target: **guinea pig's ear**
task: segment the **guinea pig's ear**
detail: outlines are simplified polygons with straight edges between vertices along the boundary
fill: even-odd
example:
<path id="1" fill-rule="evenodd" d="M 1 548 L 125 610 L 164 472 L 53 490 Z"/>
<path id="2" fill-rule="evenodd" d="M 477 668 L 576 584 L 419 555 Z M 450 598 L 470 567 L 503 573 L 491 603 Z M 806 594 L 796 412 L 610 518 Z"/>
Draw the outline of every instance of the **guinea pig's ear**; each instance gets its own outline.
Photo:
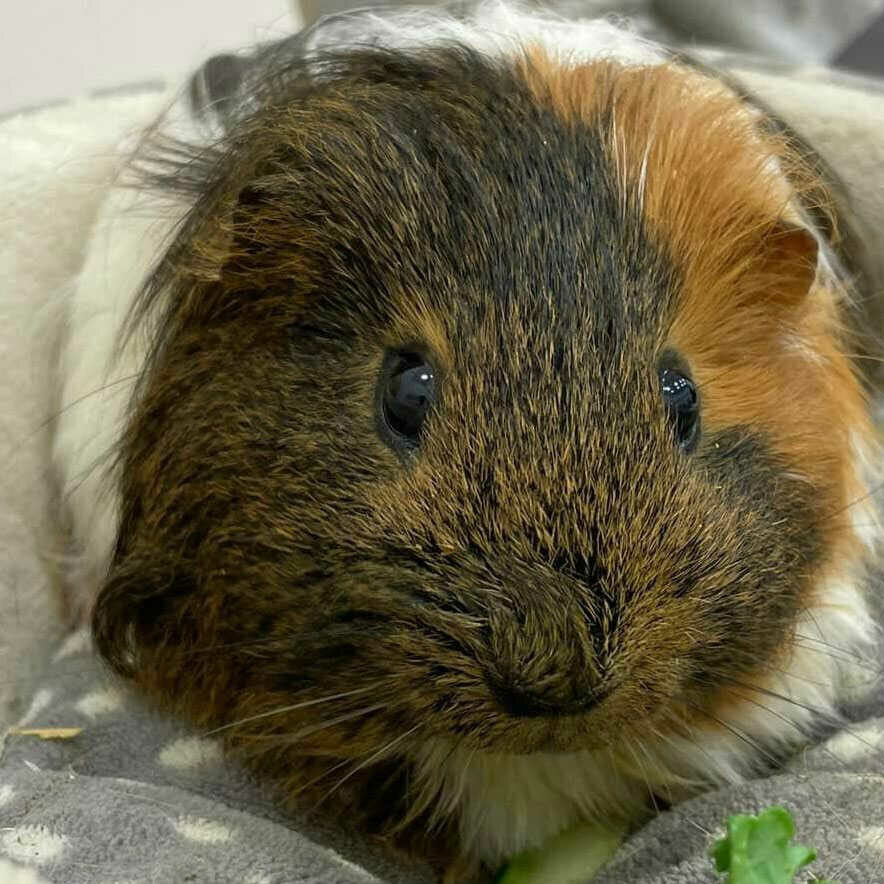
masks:
<path id="1" fill-rule="evenodd" d="M 770 299 L 787 307 L 796 305 L 803 300 L 812 287 L 816 278 L 819 256 L 819 243 L 814 234 L 805 226 L 781 220 L 765 233 L 761 241 L 763 283 L 766 294 Z"/>
<path id="2" fill-rule="evenodd" d="M 92 614 L 92 633 L 97 650 L 116 672 L 126 677 L 133 677 L 139 670 L 140 659 L 145 649 L 157 650 L 167 644 L 187 640 L 181 633 L 186 629 L 186 619 L 180 616 L 180 603 L 183 598 L 192 596 L 194 588 L 191 581 L 182 579 L 173 571 L 156 562 L 128 558 L 113 566 L 98 595 Z"/>
<path id="3" fill-rule="evenodd" d="M 211 130 L 224 133 L 244 114 L 255 107 L 261 96 L 261 84 L 274 69 L 291 67 L 305 58 L 308 32 L 302 31 L 294 35 L 266 43 L 249 53 L 223 53 L 210 57 L 191 76 L 188 82 L 186 97 L 189 111 L 194 120 Z"/>

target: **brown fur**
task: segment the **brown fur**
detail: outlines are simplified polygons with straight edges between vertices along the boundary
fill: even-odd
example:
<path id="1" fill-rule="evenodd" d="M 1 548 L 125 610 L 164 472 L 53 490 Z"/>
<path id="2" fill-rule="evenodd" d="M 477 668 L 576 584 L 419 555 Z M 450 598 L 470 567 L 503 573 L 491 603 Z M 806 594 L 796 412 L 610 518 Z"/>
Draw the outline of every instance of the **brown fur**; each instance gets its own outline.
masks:
<path id="1" fill-rule="evenodd" d="M 677 316 L 668 334 L 673 346 L 688 359 L 702 394 L 706 427 L 751 426 L 762 429 L 787 462 L 803 465 L 797 470 L 815 490 L 820 507 L 831 515 L 825 522 L 827 557 L 816 580 L 808 582 L 808 603 L 828 572 L 837 571 L 857 555 L 856 541 L 845 512 L 866 490 L 855 474 L 855 441 L 869 442 L 874 436 L 859 370 L 845 354 L 853 339 L 844 326 L 845 290 L 815 279 L 818 246 L 809 232 L 795 225 L 796 209 L 805 197 L 817 201 L 825 198 L 825 187 L 787 138 L 762 126 L 757 113 L 721 82 L 677 64 L 627 70 L 607 61 L 566 68 L 537 50 L 527 55 L 523 72 L 541 100 L 551 101 L 566 119 L 588 122 L 613 107 L 609 146 L 621 169 L 624 190 L 636 194 L 649 225 L 668 242 L 685 277 Z M 826 213 L 830 206 L 814 202 L 811 207 Z M 838 232 L 834 217 L 827 226 Z"/>
<path id="2" fill-rule="evenodd" d="M 491 69 L 467 54 L 437 53 L 415 61 L 382 54 L 357 55 L 314 90 L 298 82 L 241 125 L 213 162 L 194 213 L 149 287 L 145 309 L 157 341 L 121 450 L 122 525 L 113 568 L 95 611 L 95 633 L 105 656 L 155 700 L 202 728 L 214 727 L 295 805 L 322 803 L 388 834 L 407 827 L 426 853 L 456 855 L 455 820 L 431 836 L 413 809 L 429 800 L 408 790 L 410 751 L 429 737 L 453 738 L 478 751 L 529 753 L 600 747 L 712 714 L 737 680 L 756 679 L 782 653 L 792 626 L 828 572 L 855 554 L 839 513 L 857 491 L 849 459 L 851 432 L 868 433 L 862 394 L 842 348 L 836 292 L 812 284 L 815 246 L 788 215 L 788 196 L 766 162 L 772 154 L 791 167 L 781 145 L 761 136 L 737 101 L 679 69 L 625 70 L 608 63 L 561 71 L 536 55 L 513 71 Z M 435 365 L 441 392 L 417 456 L 402 459 L 377 434 L 376 388 L 385 350 L 418 347 Z M 696 455 L 678 452 L 660 402 L 657 363 L 672 349 L 686 362 L 700 389 L 703 435 Z M 507 696 L 523 692 L 550 714 L 510 715 Z"/>
<path id="3" fill-rule="evenodd" d="M 540 99 L 552 101 L 563 117 L 591 122 L 603 108 L 613 107 L 610 148 L 621 168 L 625 188 L 637 192 L 646 221 L 667 241 L 684 274 L 684 291 L 670 336 L 674 346 L 689 357 L 704 395 L 704 415 L 711 426 L 762 425 L 786 457 L 800 463 L 833 512 L 845 505 L 851 447 L 847 432 L 858 427 L 869 434 L 866 403 L 853 366 L 842 352 L 845 337 L 839 308 L 843 293 L 814 287 L 817 247 L 809 233 L 793 226 L 794 204 L 806 192 L 820 194 L 820 184 L 783 138 L 762 131 L 753 111 L 715 80 L 674 64 L 625 70 L 610 61 L 565 68 L 535 52 L 525 70 Z M 780 172 L 788 174 L 790 187 L 785 186 Z M 790 392 L 784 396 L 784 378 Z"/>

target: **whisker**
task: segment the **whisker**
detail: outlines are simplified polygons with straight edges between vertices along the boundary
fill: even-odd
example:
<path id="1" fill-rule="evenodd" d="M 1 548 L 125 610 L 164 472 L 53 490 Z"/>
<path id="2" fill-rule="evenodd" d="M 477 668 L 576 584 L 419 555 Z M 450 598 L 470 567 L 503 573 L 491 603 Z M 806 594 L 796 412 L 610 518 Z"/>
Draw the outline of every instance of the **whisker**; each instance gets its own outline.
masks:
<path id="1" fill-rule="evenodd" d="M 755 699 L 750 696 L 746 696 L 737 694 L 740 699 L 750 703 L 775 717 L 796 730 L 801 736 L 806 736 L 805 730 L 798 723 L 768 706 Z"/>
<path id="2" fill-rule="evenodd" d="M 402 829 L 420 817 L 425 811 L 429 811 L 428 832 L 439 831 L 446 821 L 446 817 L 454 813 L 463 790 L 465 782 L 464 774 L 469 768 L 478 749 L 474 746 L 460 768 L 457 793 L 453 794 L 444 790 L 436 791 L 425 788 L 420 788 L 416 797 L 409 802 L 407 813 L 397 828 Z M 457 744 L 452 741 L 442 760 L 434 766 L 438 769 L 445 769 L 458 748 Z M 408 792 L 413 794 L 410 782 Z"/>
<path id="3" fill-rule="evenodd" d="M 858 505 L 874 497 L 884 490 L 884 481 L 873 486 L 861 495 L 850 501 L 845 505 L 835 510 L 826 517 L 826 521 L 843 514 Z"/>
<path id="4" fill-rule="evenodd" d="M 869 849 L 877 850 L 879 845 L 884 841 L 884 830 L 883 830 L 872 839 L 864 840 L 858 851 L 851 856 L 845 858 L 840 865 L 835 868 L 832 872 L 832 879 L 837 881 L 848 867 L 855 864 L 865 853 Z M 850 831 L 849 825 L 844 821 L 845 831 Z"/>
<path id="5" fill-rule="evenodd" d="M 377 688 L 383 682 L 379 681 L 370 685 L 352 690 L 281 707 L 267 712 L 259 713 L 213 729 L 202 735 L 206 737 L 255 721 L 313 706 L 365 693 Z"/>
<path id="6" fill-rule="evenodd" d="M 826 710 L 804 703 L 786 695 L 760 685 L 756 685 L 738 680 L 734 678 L 729 678 L 727 682 L 751 692 L 757 692 L 770 697 L 786 702 L 820 717 L 831 720 L 834 716 Z"/>
<path id="7" fill-rule="evenodd" d="M 648 795 L 654 808 L 655 814 L 660 814 L 660 809 L 657 804 L 655 791 L 652 787 L 645 768 L 638 756 L 633 745 L 633 740 L 626 736 L 624 742 L 635 762 L 641 775 L 646 787 Z"/>
<path id="8" fill-rule="evenodd" d="M 808 739 L 812 736 L 806 729 L 793 720 L 757 700 L 749 696 L 744 696 L 738 695 L 742 701 L 751 703 L 762 710 L 782 721 L 797 731 L 802 738 Z M 833 752 L 821 745 L 815 746 L 806 746 L 805 748 L 813 748 L 820 749 L 826 753 L 831 759 L 846 768 L 846 763 Z M 744 686 L 741 682 L 730 681 L 739 686 Z M 747 690 L 760 690 L 758 689 L 745 686 Z"/>
<path id="9" fill-rule="evenodd" d="M 686 703 L 700 713 L 727 730 L 733 735 L 752 748 L 760 756 L 764 758 L 771 764 L 776 766 L 780 760 L 754 739 L 738 728 L 732 725 L 705 709 L 701 706 L 689 700 L 685 700 Z"/>
<path id="10" fill-rule="evenodd" d="M 333 718 L 303 728 L 292 733 L 263 735 L 255 734 L 246 736 L 251 747 L 257 751 L 264 751 L 270 745 L 289 746 L 298 742 L 323 730 L 382 709 L 389 708 L 387 703 L 378 703 L 339 715 Z M 312 754 L 305 749 L 303 754 Z M 256 749 L 257 744 L 261 744 L 260 749 Z"/>
<path id="11" fill-rule="evenodd" d="M 843 648 L 813 637 L 799 633 L 794 635 L 796 648 L 826 657 L 836 662 L 855 667 L 866 671 L 873 679 L 883 675 L 884 671 L 873 658 L 862 654 L 849 648 Z M 766 670 L 800 682 L 823 687 L 829 686 L 830 682 L 816 680 L 777 666 L 769 662 L 768 657 L 746 650 L 741 652 L 745 659 L 754 661 L 763 665 Z"/>
<path id="12" fill-rule="evenodd" d="M 877 755 L 884 753 L 884 748 L 864 738 L 849 727 L 835 714 L 800 702 L 787 696 L 763 687 L 749 684 L 730 678 L 730 683 L 751 692 L 758 692 L 771 697 L 791 704 L 806 711 L 810 712 L 829 724 L 837 724 L 839 728 L 838 732 L 846 734 L 860 743 Z M 840 764 L 846 764 L 843 760 L 829 750 L 820 745 L 815 748 L 823 748 L 825 752 Z M 772 714 L 776 714 L 771 710 L 767 709 Z"/>
<path id="13" fill-rule="evenodd" d="M 359 764 L 336 783 L 316 804 L 313 809 L 314 811 L 323 803 L 338 789 L 352 777 L 362 770 L 369 766 L 388 752 L 394 746 L 401 742 L 419 729 L 421 725 L 418 724 L 391 740 Z"/>
<path id="14" fill-rule="evenodd" d="M 71 409 L 95 396 L 112 389 L 122 384 L 134 381 L 140 376 L 138 372 L 133 374 L 118 378 L 79 396 L 51 414 L 35 426 L 22 437 L 15 441 L 15 445 L 23 446 L 34 438 L 37 434 Z"/>
<path id="15" fill-rule="evenodd" d="M 668 802 L 670 806 L 674 803 L 671 784 L 664 781 L 657 784 L 658 786 L 665 790 Z M 655 763 L 654 759 L 649 753 L 648 749 L 642 741 L 637 741 L 638 748 L 648 761 L 652 768 Z M 660 735 L 656 728 L 652 728 L 652 731 L 659 740 Z M 655 798 L 652 794 L 652 802 L 656 811 L 657 807 Z"/>
<path id="16" fill-rule="evenodd" d="M 802 633 L 796 633 L 796 638 L 822 645 L 847 657 L 855 659 L 860 662 L 870 663 L 874 661 L 868 657 L 863 655 L 858 652 L 851 649 L 839 646 L 827 641 L 823 638 L 806 635 Z M 820 629 L 820 636 L 825 635 Z"/>
<path id="17" fill-rule="evenodd" d="M 296 797 L 307 791 L 318 783 L 324 778 L 350 763 L 352 759 L 348 758 L 344 759 L 333 765 L 322 772 L 319 776 L 315 777 L 306 783 L 300 786 L 290 794 L 292 797 Z"/>
<path id="18" fill-rule="evenodd" d="M 62 502 L 66 504 L 70 501 L 71 497 L 77 493 L 91 476 L 93 472 L 113 460 L 118 443 L 116 441 L 108 446 L 103 453 L 95 457 L 92 462 L 76 475 L 76 480 L 71 486 L 67 488 L 62 498 Z"/>
<path id="19" fill-rule="evenodd" d="M 677 716 L 670 716 L 670 720 L 674 722 L 681 733 L 685 730 L 689 731 L 689 735 L 685 735 L 684 739 L 688 740 L 692 746 L 700 751 L 707 759 L 711 764 L 714 769 L 717 765 L 716 760 L 706 749 L 697 737 L 693 727 L 690 722 Z M 655 728 L 654 733 L 657 738 L 665 741 L 675 748 L 679 748 L 673 737 L 665 734 Z"/>
<path id="20" fill-rule="evenodd" d="M 857 655 L 853 657 L 842 656 L 840 651 L 835 653 L 831 648 L 814 646 L 802 643 L 813 639 L 800 638 L 795 645 L 802 650 L 822 656 L 841 664 L 854 667 L 863 671 L 870 676 L 870 684 L 882 675 L 882 668 L 872 661 Z M 786 671 L 784 675 L 791 677 L 797 677 Z"/>

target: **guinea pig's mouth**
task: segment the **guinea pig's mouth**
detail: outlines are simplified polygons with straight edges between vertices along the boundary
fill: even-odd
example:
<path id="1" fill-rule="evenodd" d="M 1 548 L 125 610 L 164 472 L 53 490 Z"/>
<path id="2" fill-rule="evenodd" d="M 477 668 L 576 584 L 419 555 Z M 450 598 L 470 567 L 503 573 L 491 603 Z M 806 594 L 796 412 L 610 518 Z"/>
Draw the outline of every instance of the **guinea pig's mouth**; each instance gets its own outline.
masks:
<path id="1" fill-rule="evenodd" d="M 547 718 L 554 719 L 585 715 L 600 705 L 610 694 L 609 688 L 587 692 L 581 697 L 560 701 L 548 700 L 530 691 L 488 680 L 488 685 L 490 693 L 506 714 L 515 719 Z"/>
<path id="2" fill-rule="evenodd" d="M 526 574 L 511 591 L 512 603 L 502 591 L 489 602 L 491 581 L 484 572 L 468 573 L 477 587 L 458 582 L 471 563 L 460 564 L 450 583 L 445 573 L 421 579 L 411 571 L 359 559 L 351 565 L 337 604 L 319 614 L 310 640 L 299 639 L 291 669 L 316 676 L 317 688 L 341 691 L 370 681 L 379 685 L 376 694 L 385 704 L 364 719 L 397 733 L 416 728 L 407 744 L 433 739 L 451 740 L 473 751 L 524 755 L 538 752 L 557 753 L 603 749 L 614 745 L 624 735 L 656 722 L 681 674 L 654 653 L 625 652 L 621 642 L 602 639 L 594 617 L 579 602 L 578 586 L 541 572 L 547 581 L 544 594 L 520 590 L 537 584 L 536 574 Z M 509 574 L 510 586 L 522 574 Z"/>
<path id="3" fill-rule="evenodd" d="M 551 699 L 487 676 L 484 686 L 485 698 L 477 703 L 475 693 L 462 704 L 472 707 L 464 716 L 443 717 L 438 723 L 442 726 L 431 735 L 453 740 L 472 750 L 497 754 L 528 755 L 536 753 L 559 754 L 604 749 L 615 743 L 625 732 L 636 729 L 637 717 L 629 712 L 635 705 L 612 685 L 565 699 Z M 456 710 L 460 699 L 455 695 L 448 698 L 444 705 Z M 437 708 L 443 704 L 437 701 Z"/>

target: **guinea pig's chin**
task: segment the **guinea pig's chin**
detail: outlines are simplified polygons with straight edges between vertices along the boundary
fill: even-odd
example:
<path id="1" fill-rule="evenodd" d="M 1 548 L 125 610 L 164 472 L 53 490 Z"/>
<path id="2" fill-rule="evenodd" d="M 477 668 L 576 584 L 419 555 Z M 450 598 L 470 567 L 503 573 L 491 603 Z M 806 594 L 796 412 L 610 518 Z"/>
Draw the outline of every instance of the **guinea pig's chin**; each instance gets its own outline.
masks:
<path id="1" fill-rule="evenodd" d="M 508 739 L 500 741 L 486 750 L 491 752 L 521 755 L 541 754 L 568 754 L 580 751 L 598 750 L 609 746 L 612 742 L 611 737 L 600 729 L 586 728 L 585 723 L 572 720 L 550 720 L 540 727 L 535 723 L 528 727 L 521 726 L 514 728 L 514 732 Z"/>

